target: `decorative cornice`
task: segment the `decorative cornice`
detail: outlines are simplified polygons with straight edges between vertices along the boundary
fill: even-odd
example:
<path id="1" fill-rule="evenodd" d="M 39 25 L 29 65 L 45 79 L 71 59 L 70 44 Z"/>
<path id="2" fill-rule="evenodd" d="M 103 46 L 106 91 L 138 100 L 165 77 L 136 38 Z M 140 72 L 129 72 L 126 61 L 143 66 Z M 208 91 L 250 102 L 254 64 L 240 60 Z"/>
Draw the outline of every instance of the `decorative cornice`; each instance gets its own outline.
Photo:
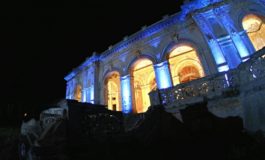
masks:
<path id="1" fill-rule="evenodd" d="M 181 6 L 182 13 L 181 15 L 181 19 L 184 19 L 189 13 L 199 10 L 203 9 L 221 2 L 225 0 L 193 0 L 191 1 L 187 1 L 183 3 L 185 4 Z"/>
<path id="2" fill-rule="evenodd" d="M 193 1 L 187 0 L 189 1 L 186 1 L 182 7 L 181 6 L 182 11 L 170 16 L 164 16 L 164 18 L 156 23 L 148 27 L 144 26 L 141 30 L 132 35 L 128 37 L 125 37 L 124 40 L 110 47 L 99 56 L 98 55 L 96 56 L 94 55 L 87 60 L 78 67 L 68 74 L 65 78 L 66 82 L 67 81 L 71 79 L 79 72 L 84 68 L 90 64 L 96 61 L 98 61 L 105 58 L 105 57 L 109 56 L 114 53 L 116 53 L 126 48 L 133 43 L 134 43 L 145 38 L 157 33 L 163 29 L 170 26 L 175 24 L 178 22 L 183 22 L 186 18 L 187 14 L 196 10 L 201 9 L 210 5 L 216 3 L 223 1 L 224 0 L 191 0 Z"/>
<path id="3" fill-rule="evenodd" d="M 128 37 L 124 38 L 124 40 L 120 42 L 115 45 L 109 50 L 107 50 L 101 54 L 100 59 L 104 58 L 108 56 L 113 53 L 119 52 L 121 50 L 125 48 L 129 45 L 135 42 L 150 36 L 173 24 L 175 24 L 178 20 L 179 22 L 180 13 L 177 13 L 156 23 L 148 27 L 144 27 L 143 29 Z"/>
<path id="4" fill-rule="evenodd" d="M 68 81 L 70 80 L 81 71 L 86 67 L 93 63 L 97 61 L 99 61 L 99 55 L 98 57 L 97 53 L 94 52 L 92 56 L 88 58 L 80 65 L 76 68 L 71 71 L 66 77 L 63 78 L 67 81 Z"/>

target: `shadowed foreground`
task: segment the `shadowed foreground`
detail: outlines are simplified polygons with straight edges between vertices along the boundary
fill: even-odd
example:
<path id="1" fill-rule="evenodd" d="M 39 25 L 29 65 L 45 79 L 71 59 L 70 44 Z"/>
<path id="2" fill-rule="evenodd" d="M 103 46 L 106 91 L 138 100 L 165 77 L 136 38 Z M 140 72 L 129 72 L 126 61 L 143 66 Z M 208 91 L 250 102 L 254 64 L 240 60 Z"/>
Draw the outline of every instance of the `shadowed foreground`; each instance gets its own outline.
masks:
<path id="1" fill-rule="evenodd" d="M 69 121 L 64 120 L 56 130 L 56 131 L 44 137 L 38 142 L 41 147 L 34 147 L 33 151 L 40 160 L 60 160 L 67 159 L 71 160 L 88 159 L 136 159 L 140 158 L 163 159 L 186 159 L 197 158 L 216 160 L 265 160 L 265 145 L 263 135 L 258 133 L 251 136 L 244 131 L 241 119 L 236 117 L 224 119 L 218 118 L 208 112 L 205 104 L 198 104 L 189 107 L 181 111 L 183 123 L 165 111 L 162 106 L 156 106 L 152 107 L 146 112 L 144 120 L 140 121 L 135 128 L 127 132 L 121 129 L 114 132 L 105 132 L 106 127 L 98 127 L 110 124 L 107 119 L 98 117 L 88 129 L 90 132 L 86 138 L 76 137 L 75 132 L 70 127 Z M 17 138 L 6 140 L 6 144 L 2 144 L 4 138 L 1 137 L 0 159 L 17 159 Z M 121 126 L 113 126 L 117 128 Z"/>

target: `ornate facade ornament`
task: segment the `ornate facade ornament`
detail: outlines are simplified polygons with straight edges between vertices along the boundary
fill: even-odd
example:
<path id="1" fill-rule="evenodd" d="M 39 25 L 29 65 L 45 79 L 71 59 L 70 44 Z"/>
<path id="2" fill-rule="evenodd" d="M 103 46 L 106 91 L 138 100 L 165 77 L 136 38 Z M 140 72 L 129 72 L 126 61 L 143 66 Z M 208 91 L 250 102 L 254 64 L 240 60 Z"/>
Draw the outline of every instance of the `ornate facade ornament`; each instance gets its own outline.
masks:
<path id="1" fill-rule="evenodd" d="M 184 17 L 188 16 L 186 15 L 196 10 L 204 8 L 212 4 L 214 4 L 222 1 L 224 0 L 187 0 L 189 1 L 185 1 L 183 6 L 181 6 L 182 12 L 182 19 L 184 19 Z"/>

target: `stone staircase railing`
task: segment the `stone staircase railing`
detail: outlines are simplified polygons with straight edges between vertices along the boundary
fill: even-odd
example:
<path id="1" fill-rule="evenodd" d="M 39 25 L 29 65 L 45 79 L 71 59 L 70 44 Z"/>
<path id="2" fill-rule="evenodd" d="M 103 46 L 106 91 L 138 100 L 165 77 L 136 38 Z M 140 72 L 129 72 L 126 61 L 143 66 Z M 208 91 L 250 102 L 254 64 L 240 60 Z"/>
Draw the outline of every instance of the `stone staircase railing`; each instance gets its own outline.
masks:
<path id="1" fill-rule="evenodd" d="M 236 69 L 230 70 L 226 72 L 219 73 L 212 75 L 199 79 L 186 83 L 181 84 L 165 89 L 157 90 L 149 93 L 150 99 L 152 105 L 157 105 L 161 104 L 167 106 L 173 105 L 177 106 L 191 103 L 195 103 L 196 101 L 200 101 L 205 98 L 208 99 L 212 99 L 221 96 L 229 96 L 236 95 L 240 92 L 240 88 L 243 86 L 258 80 L 265 78 L 265 47 L 251 56 L 248 60 L 239 65 Z"/>

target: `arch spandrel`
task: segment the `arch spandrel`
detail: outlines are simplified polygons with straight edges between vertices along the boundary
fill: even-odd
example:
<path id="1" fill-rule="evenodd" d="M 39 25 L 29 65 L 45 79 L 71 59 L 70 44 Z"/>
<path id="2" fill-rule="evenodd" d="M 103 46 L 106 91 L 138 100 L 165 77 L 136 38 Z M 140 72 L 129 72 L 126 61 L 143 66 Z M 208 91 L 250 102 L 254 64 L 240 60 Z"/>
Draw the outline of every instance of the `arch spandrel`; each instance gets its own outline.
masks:
<path id="1" fill-rule="evenodd" d="M 230 13 L 230 15 L 232 19 L 235 24 L 237 31 L 244 31 L 243 24 L 242 26 L 242 22 L 244 18 L 244 17 L 250 14 L 252 14 L 260 16 L 265 16 L 265 11 L 263 7 L 256 3 L 252 3 L 254 2 L 252 1 L 248 3 L 247 3 L 240 7 L 236 6 L 231 9 L 233 9 L 233 13 Z M 242 9 L 243 8 L 245 9 Z"/>
<path id="2" fill-rule="evenodd" d="M 138 55 L 137 55 L 133 57 L 129 60 L 128 59 L 128 63 L 125 69 L 124 68 L 124 72 L 125 70 L 124 75 L 126 75 L 130 74 L 131 68 L 136 64 L 134 63 L 140 59 L 148 59 L 153 63 L 151 64 L 156 64 L 157 62 L 156 56 L 155 58 L 154 56 L 149 54 L 150 55 L 144 54 L 140 54 Z"/>
<path id="3" fill-rule="evenodd" d="M 123 75 L 123 71 L 122 68 L 113 67 L 111 68 L 106 69 L 102 75 L 102 79 L 104 80 L 108 77 L 110 73 L 117 72 L 120 76 Z"/>

